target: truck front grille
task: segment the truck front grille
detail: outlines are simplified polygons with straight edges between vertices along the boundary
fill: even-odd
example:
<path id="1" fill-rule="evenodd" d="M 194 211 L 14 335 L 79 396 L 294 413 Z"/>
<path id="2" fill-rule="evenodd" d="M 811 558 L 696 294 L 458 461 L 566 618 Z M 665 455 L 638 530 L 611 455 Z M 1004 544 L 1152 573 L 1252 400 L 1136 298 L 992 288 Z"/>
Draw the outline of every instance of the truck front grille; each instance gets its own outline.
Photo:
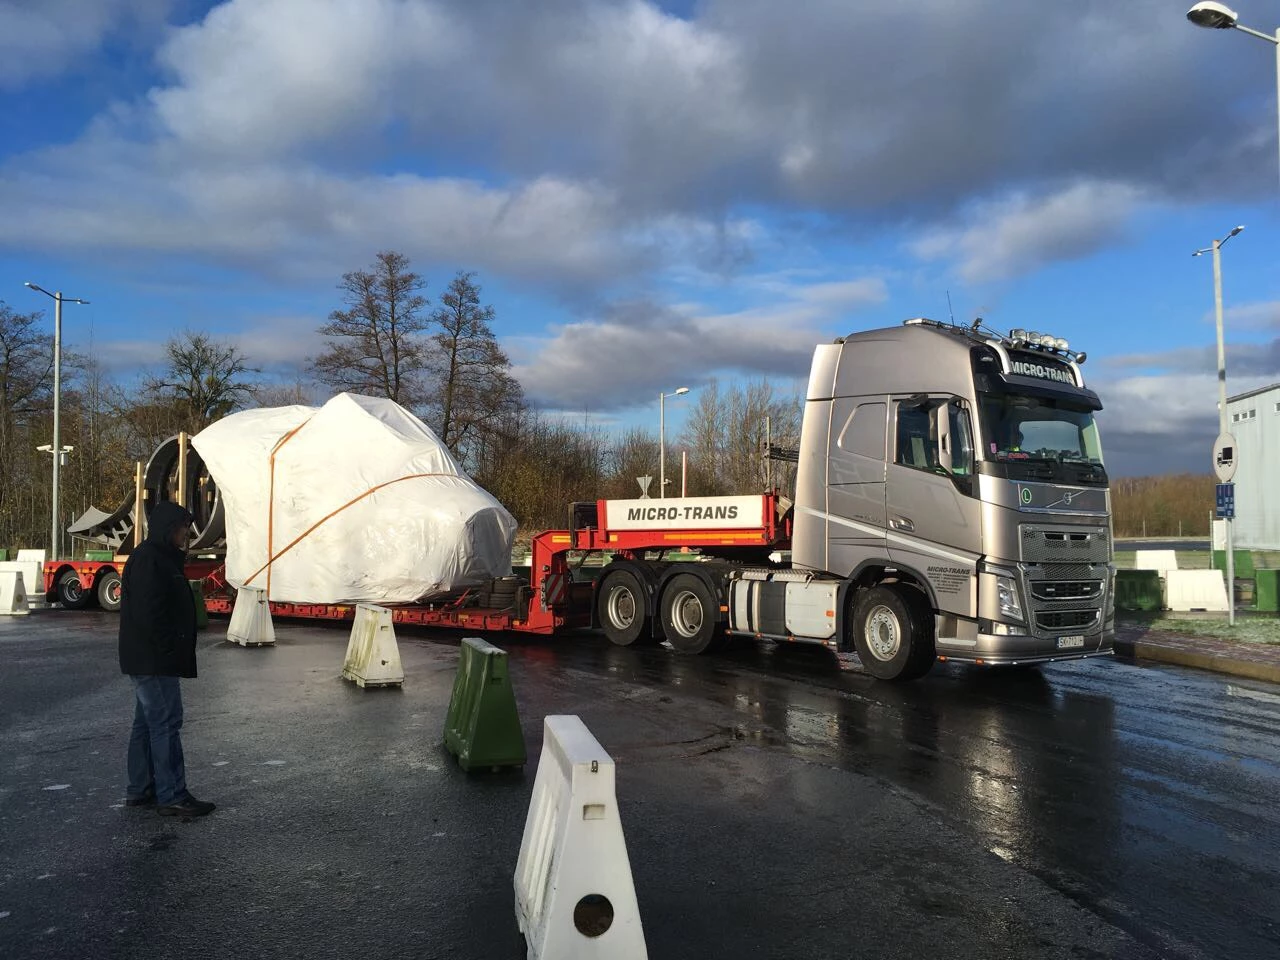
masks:
<path id="1" fill-rule="evenodd" d="M 1032 595 L 1035 599 L 1045 601 L 1090 600 L 1100 597 L 1103 587 L 1102 581 L 1050 581 L 1031 581 L 1030 586 Z"/>
<path id="2" fill-rule="evenodd" d="M 1041 630 L 1050 631 L 1057 631 L 1086 628 L 1094 626 L 1098 622 L 1099 610 L 1070 610 L 1048 611 L 1036 611 L 1035 618 L 1036 624 Z"/>
<path id="3" fill-rule="evenodd" d="M 1055 635 L 1093 631 L 1100 627 L 1110 569 L 1105 559 L 1098 562 L 1048 562 L 1022 565 L 1023 585 L 1029 608 L 1027 612 L 1032 632 L 1046 639 Z M 1089 550 L 1096 549 L 1097 540 L 1076 540 L 1090 545 Z M 1061 540 L 1050 538 L 1043 542 L 1062 544 Z M 1090 536 L 1087 528 L 1082 535 Z"/>
<path id="4" fill-rule="evenodd" d="M 1109 534 L 1105 527 L 1061 526 L 1052 527 L 1037 524 L 1023 524 L 1020 529 L 1021 561 L 1031 564 L 1054 563 L 1105 563 L 1109 560 L 1110 548 Z"/>

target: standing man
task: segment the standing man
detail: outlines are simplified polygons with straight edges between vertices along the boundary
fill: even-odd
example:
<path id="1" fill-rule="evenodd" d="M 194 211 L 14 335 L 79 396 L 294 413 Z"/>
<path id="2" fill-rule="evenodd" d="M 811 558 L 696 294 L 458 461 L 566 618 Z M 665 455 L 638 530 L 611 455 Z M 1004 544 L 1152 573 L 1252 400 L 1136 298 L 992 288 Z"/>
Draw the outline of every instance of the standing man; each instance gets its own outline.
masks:
<path id="1" fill-rule="evenodd" d="M 135 712 L 128 752 L 127 806 L 156 806 L 159 815 L 193 817 L 208 815 L 216 805 L 198 800 L 187 791 L 180 733 L 183 720 L 180 677 L 196 678 L 196 612 L 192 593 L 185 576 L 186 548 L 193 516 L 177 503 L 162 501 L 150 511 L 148 538 L 133 551 L 123 570 L 119 638 L 119 658 L 122 672 L 130 676 L 135 690 Z"/>

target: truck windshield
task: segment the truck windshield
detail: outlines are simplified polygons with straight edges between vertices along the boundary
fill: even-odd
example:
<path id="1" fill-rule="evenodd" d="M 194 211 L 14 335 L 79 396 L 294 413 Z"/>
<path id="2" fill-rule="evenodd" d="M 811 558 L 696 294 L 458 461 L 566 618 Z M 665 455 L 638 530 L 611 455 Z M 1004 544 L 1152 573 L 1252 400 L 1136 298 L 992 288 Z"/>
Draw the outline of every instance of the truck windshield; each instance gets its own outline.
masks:
<path id="1" fill-rule="evenodd" d="M 981 423 L 983 434 L 984 460 L 1001 462 L 1033 462 L 1078 463 L 1102 466 L 1103 460 L 1099 434 L 1091 411 L 1071 407 L 1056 400 L 1013 394 L 983 394 L 981 398 Z"/>

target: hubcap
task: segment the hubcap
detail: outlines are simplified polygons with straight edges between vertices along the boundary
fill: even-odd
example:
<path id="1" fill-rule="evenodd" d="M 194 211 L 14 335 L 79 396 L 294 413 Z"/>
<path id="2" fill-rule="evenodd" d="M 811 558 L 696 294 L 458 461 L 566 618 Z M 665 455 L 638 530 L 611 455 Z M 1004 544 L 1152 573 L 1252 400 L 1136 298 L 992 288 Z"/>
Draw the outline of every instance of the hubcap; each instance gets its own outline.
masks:
<path id="1" fill-rule="evenodd" d="M 607 604 L 607 612 L 610 622 L 619 629 L 629 628 L 634 622 L 636 613 L 636 601 L 632 592 L 627 586 L 615 586 L 609 592 Z"/>
<path id="2" fill-rule="evenodd" d="M 704 613 L 702 603 L 698 596 L 691 591 L 682 590 L 673 599 L 671 607 L 671 617 L 672 625 L 681 636 L 691 638 L 695 636 L 701 631 L 704 621 Z"/>
<path id="3" fill-rule="evenodd" d="M 902 631 L 897 617 L 889 607 L 881 605 L 874 608 L 867 619 L 865 637 L 868 649 L 876 659 L 886 662 L 892 660 L 900 650 Z"/>
<path id="4" fill-rule="evenodd" d="M 63 594 L 65 599 L 74 602 L 79 601 L 82 597 L 84 593 L 83 587 L 78 579 L 73 580 L 69 579 L 64 581 L 63 586 Z"/>

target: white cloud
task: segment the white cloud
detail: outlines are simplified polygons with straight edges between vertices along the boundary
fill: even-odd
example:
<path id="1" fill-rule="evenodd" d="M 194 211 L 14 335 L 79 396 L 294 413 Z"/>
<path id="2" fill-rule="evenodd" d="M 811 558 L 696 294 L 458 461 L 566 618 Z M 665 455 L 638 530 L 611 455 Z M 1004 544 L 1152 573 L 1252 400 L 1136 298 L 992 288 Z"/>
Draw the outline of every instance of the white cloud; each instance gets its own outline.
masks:
<path id="1" fill-rule="evenodd" d="M 1237 305 L 1226 308 L 1224 312 L 1224 329 L 1273 330 L 1280 331 L 1280 301 L 1269 301 Z M 1216 322 L 1213 313 L 1209 312 L 1206 316 L 1209 323 Z"/>
<path id="2" fill-rule="evenodd" d="M 964 225 L 937 229 L 910 245 L 913 253 L 924 260 L 954 260 L 958 274 L 969 283 L 1000 280 L 1032 271 L 1052 262 L 1084 258 L 1122 239 L 1132 217 L 1140 210 L 1145 198 L 1143 190 L 1130 184 L 1102 182 L 1079 182 L 1045 195 L 1033 196 L 1023 192 L 999 200 L 980 203 L 969 212 Z"/>
<path id="3" fill-rule="evenodd" d="M 677 381 L 700 384 L 719 371 L 740 371 L 752 375 L 785 378 L 806 378 L 815 344 L 831 340 L 826 325 L 845 317 L 849 311 L 883 302 L 888 295 L 883 280 L 866 279 L 844 282 L 797 285 L 765 306 L 731 313 L 718 313 L 693 306 L 674 308 L 643 302 L 618 305 L 601 319 L 558 326 L 548 339 L 524 338 L 517 344 L 515 373 L 529 395 L 539 404 L 565 409 L 581 409 L 584 404 L 603 410 L 625 409 Z"/>
<path id="4" fill-rule="evenodd" d="M 0 0 L 0 88 L 17 88 L 32 80 L 56 76 L 81 57 L 92 53 L 110 33 L 123 29 L 155 26 L 162 22 L 168 11 L 170 0 L 37 0 L 31 3 L 20 0 Z"/>
<path id="5" fill-rule="evenodd" d="M 46 152 L 37 168 L 0 175 L 0 205 L 8 214 L 0 223 L 0 244 L 40 250 L 104 250 L 117 257 L 128 252 L 195 255 L 258 272 L 311 278 L 335 276 L 374 250 L 393 247 L 429 265 L 472 268 L 553 288 L 623 280 L 673 257 L 718 261 L 749 243 L 752 229 L 746 220 L 717 224 L 691 217 L 659 216 L 645 220 L 624 215 L 613 192 L 599 185 L 547 177 L 499 188 L 475 180 L 406 174 L 343 176 L 315 167 L 277 163 L 188 163 L 182 152 L 107 140 Z"/>
<path id="6" fill-rule="evenodd" d="M 456 66 L 457 30 L 449 18 L 432 3 L 391 0 L 232 0 L 212 9 L 204 20 L 175 32 L 159 53 L 160 62 L 172 72 L 178 82 L 149 93 L 162 126 L 195 151 L 255 156 L 273 156 L 310 141 L 367 136 L 394 116 L 404 97 L 395 89 L 405 70 L 421 60 L 437 67 Z"/>
<path id="7" fill-rule="evenodd" d="M 753 240 L 727 227 L 744 210 L 822 212 L 838 222 L 949 222 L 915 244 L 921 256 L 957 258 L 962 276 L 975 280 L 1009 275 L 1092 251 L 1152 194 L 1197 181 L 1192 172 L 1227 162 L 1245 173 L 1272 161 L 1254 126 L 1221 104 L 1258 88 L 1252 69 L 1222 57 L 1153 0 L 1136 0 L 1105 20 L 1049 5 L 912 0 L 888 18 L 868 18 L 852 4 L 817 3 L 784 10 L 771 0 L 709 0 L 684 19 L 643 0 L 553 0 L 532 5 L 479 0 L 228 0 L 170 35 L 157 54 L 167 80 L 136 102 L 110 108 L 61 161 L 79 166 L 72 183 L 58 183 L 46 153 L 14 158 L 0 174 L 0 197 L 18 199 L 17 218 L 47 220 L 42 242 L 91 249 L 178 250 L 295 266 L 300 248 L 312 257 L 345 230 L 354 238 L 380 233 L 361 208 L 385 212 L 394 227 L 440 236 L 459 233 L 491 263 L 525 261 L 553 273 L 561 256 L 571 277 L 675 262 L 691 243 L 712 269 L 734 270 L 749 259 Z M 65 29 L 35 47 L 65 52 L 93 45 L 129 11 L 165 9 L 169 0 L 55 0 L 31 9 L 0 0 L 0 37 Z M 1201 62 L 1215 64 L 1215 85 L 1196 80 Z M 434 174 L 395 176 L 427 159 Z M 21 39 L 6 62 L 30 63 Z M 100 166 L 103 152 L 134 156 Z M 494 202 L 511 206 L 504 219 L 493 217 Z M 542 249 L 515 252 L 516 240 Z M 649 239 L 674 234 L 672 246 Z"/>

